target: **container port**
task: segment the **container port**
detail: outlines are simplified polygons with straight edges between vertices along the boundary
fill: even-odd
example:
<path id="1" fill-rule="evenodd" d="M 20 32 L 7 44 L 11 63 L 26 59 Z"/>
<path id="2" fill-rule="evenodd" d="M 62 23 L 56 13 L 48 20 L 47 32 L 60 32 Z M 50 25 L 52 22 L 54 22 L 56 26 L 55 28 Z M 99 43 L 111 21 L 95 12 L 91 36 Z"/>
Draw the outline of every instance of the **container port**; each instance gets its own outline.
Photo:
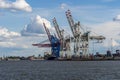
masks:
<path id="1" fill-rule="evenodd" d="M 85 30 L 83 26 L 81 25 L 80 21 L 76 22 L 75 22 L 73 18 L 70 10 L 67 10 L 65 13 L 69 26 L 71 30 L 72 35 L 67 35 L 64 33 L 65 31 L 64 29 L 60 30 L 60 28 L 55 17 L 54 17 L 52 21 L 53 23 L 53 25 L 55 29 L 57 36 L 51 34 L 49 30 L 45 24 L 44 22 L 43 24 L 44 28 L 47 34 L 50 44 L 36 43 L 31 45 L 36 46 L 40 48 L 43 47 L 49 47 L 51 48 L 51 52 L 45 52 L 44 57 L 45 60 L 58 60 L 62 61 L 66 60 L 79 61 L 87 61 L 88 59 L 88 61 L 92 60 L 90 61 L 99 60 L 120 60 L 120 51 L 118 50 L 116 50 L 116 53 L 112 53 L 111 50 L 106 51 L 106 54 L 101 54 L 98 52 L 95 53 L 97 54 L 93 54 L 89 52 L 90 48 L 90 41 L 96 41 L 96 42 L 101 44 L 106 38 L 104 36 L 100 35 L 91 35 L 91 31 Z M 73 52 L 72 50 L 73 48 Z M 74 45 L 71 45 L 72 44 Z"/>

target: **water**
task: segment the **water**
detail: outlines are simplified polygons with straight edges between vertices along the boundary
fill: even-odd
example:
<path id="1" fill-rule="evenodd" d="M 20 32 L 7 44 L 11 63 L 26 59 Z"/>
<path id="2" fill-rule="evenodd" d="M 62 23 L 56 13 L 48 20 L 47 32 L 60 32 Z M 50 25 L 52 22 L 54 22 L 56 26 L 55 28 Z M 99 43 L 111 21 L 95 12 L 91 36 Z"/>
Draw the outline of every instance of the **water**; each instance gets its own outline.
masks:
<path id="1" fill-rule="evenodd" d="M 77 61 L 0 61 L 0 80 L 120 80 L 120 61 L 81 61 L 83 62 Z"/>

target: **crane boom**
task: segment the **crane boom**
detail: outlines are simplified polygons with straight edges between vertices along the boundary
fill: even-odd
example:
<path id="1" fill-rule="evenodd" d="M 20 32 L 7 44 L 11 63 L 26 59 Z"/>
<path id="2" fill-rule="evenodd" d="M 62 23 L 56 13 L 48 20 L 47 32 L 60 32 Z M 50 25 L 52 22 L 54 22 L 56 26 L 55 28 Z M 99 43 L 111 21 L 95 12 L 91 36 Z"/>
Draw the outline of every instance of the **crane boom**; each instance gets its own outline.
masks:
<path id="1" fill-rule="evenodd" d="M 62 37 L 61 32 L 59 28 L 59 24 L 58 26 L 55 16 L 53 19 L 53 24 L 57 33 L 59 39 L 63 38 Z"/>
<path id="2" fill-rule="evenodd" d="M 49 30 L 46 26 L 44 22 L 43 25 L 47 34 L 49 40 L 51 43 L 51 35 Z"/>
<path id="3" fill-rule="evenodd" d="M 72 16 L 70 10 L 66 11 L 66 16 L 71 29 L 74 37 L 75 35 L 75 34 L 74 31 L 75 33 L 73 26 L 74 28 L 74 19 L 73 21 Z"/>

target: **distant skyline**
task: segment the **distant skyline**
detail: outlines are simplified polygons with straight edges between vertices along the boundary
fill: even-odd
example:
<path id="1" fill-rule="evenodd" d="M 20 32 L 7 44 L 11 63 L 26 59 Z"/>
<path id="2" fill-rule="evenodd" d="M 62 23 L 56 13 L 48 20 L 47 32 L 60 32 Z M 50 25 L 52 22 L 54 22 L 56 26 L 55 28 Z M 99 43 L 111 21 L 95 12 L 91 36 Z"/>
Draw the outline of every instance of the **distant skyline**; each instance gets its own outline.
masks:
<path id="1" fill-rule="evenodd" d="M 66 12 L 69 8 L 71 10 L 73 17 L 75 21 L 80 21 L 82 25 L 84 25 L 85 30 L 86 28 L 90 29 L 94 33 L 105 36 L 107 38 L 101 46 L 103 46 L 104 52 L 110 45 L 108 43 L 111 38 L 113 38 L 116 45 L 115 46 L 114 44 L 115 48 L 119 48 L 120 40 L 120 22 L 118 21 L 113 21 L 113 19 L 118 20 L 120 20 L 120 0 L 74 0 L 76 1 L 70 0 L 0 0 L 0 56 L 11 56 L 9 55 L 18 56 L 25 56 L 43 54 L 46 50 L 46 49 L 47 48 L 42 48 L 40 49 L 31 45 L 33 43 L 38 43 L 42 41 L 47 39 L 47 37 L 42 24 L 44 21 L 52 33 L 55 33 L 54 26 L 53 28 L 52 21 L 52 17 L 56 17 L 57 20 L 60 27 L 65 30 L 67 34 L 71 34 L 70 28 L 65 15 L 65 10 Z M 51 49 L 47 49 L 48 50 L 50 50 Z"/>

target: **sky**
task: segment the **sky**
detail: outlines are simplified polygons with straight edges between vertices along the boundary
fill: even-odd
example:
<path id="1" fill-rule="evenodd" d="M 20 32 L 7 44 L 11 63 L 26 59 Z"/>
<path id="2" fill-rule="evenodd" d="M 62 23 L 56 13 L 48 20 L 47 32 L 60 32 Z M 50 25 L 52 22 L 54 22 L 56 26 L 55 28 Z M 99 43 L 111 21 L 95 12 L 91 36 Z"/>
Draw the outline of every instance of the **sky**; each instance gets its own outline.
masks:
<path id="1" fill-rule="evenodd" d="M 45 51 L 50 51 L 50 48 L 38 48 L 31 45 L 34 43 L 39 43 L 43 41 L 48 39 L 46 34 L 42 25 L 43 21 L 49 29 L 52 35 L 53 33 L 54 35 L 55 31 L 52 22 L 53 17 L 54 18 L 55 16 L 57 20 L 60 27 L 60 28 L 65 30 L 66 34 L 71 34 L 71 31 L 65 15 L 65 11 L 70 10 L 71 10 L 73 18 L 76 21 L 80 21 L 80 22 L 84 29 L 89 29 L 93 34 L 102 35 L 106 37 L 106 40 L 102 43 L 100 47 L 102 46 L 101 50 L 105 52 L 106 50 L 110 48 L 110 43 L 111 37 L 114 41 L 113 46 L 115 49 L 119 49 L 120 39 L 120 12 L 120 0 L 0 0 L 0 56 L 26 56 L 42 54 L 42 56 Z M 99 47 L 96 47 L 97 50 L 99 50 Z M 97 46 L 97 44 L 94 45 Z"/>

